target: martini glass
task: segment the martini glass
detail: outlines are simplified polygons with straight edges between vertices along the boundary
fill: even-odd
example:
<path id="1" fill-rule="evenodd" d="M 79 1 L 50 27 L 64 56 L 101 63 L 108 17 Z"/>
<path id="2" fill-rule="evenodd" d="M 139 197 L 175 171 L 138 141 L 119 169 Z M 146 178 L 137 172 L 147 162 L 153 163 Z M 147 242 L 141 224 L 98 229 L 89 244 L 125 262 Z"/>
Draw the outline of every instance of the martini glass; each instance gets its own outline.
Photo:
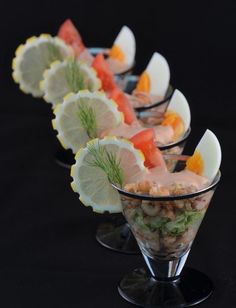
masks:
<path id="1" fill-rule="evenodd" d="M 99 225 L 97 229 L 96 236 L 97 241 L 104 247 L 117 252 L 128 254 L 139 254 L 140 250 L 127 222 L 125 222 L 123 216 L 120 214 L 113 214 L 109 216 L 106 222 Z M 182 154 L 184 148 L 188 137 L 191 131 L 190 127 L 181 139 L 165 146 L 159 146 L 159 148 L 163 153 L 166 164 L 169 171 L 173 171 L 175 169 L 178 159 L 179 155 Z"/>
<path id="2" fill-rule="evenodd" d="M 180 195 L 173 196 L 151 197 L 153 196 L 130 193 L 114 186 L 120 194 L 121 198 L 124 217 L 128 223 L 137 241 L 146 264 L 146 268 L 136 269 L 125 276 L 120 282 L 118 288 L 120 295 L 126 300 L 140 307 L 172 307 L 172 308 L 193 306 L 207 299 L 211 294 L 213 290 L 213 285 L 210 279 L 204 274 L 194 269 L 188 268 L 184 268 L 185 263 L 190 252 L 191 247 L 203 218 L 206 212 L 217 185 L 220 180 L 220 172 L 218 172 L 212 184 L 207 187 L 196 192 L 189 192 L 182 190 Z M 177 166 L 182 170 L 185 166 L 185 162 L 186 156 L 179 156 L 180 161 Z"/>

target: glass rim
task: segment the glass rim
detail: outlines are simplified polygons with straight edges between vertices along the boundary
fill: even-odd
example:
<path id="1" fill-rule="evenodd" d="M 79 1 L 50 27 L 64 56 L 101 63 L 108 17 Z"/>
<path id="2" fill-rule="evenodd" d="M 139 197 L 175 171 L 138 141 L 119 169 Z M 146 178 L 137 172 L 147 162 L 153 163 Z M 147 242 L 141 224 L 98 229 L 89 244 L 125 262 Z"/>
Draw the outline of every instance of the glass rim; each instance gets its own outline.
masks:
<path id="1" fill-rule="evenodd" d="M 93 54 L 103 53 L 104 55 L 108 55 L 108 50 L 110 50 L 110 48 L 100 47 L 89 47 L 88 50 Z M 135 59 L 133 62 L 126 70 L 119 73 L 113 74 L 116 76 L 122 77 L 127 74 L 132 72 L 133 69 L 136 63 L 135 64 Z"/>
<path id="2" fill-rule="evenodd" d="M 161 144 L 159 147 L 156 143 L 157 146 L 161 151 L 169 149 L 179 145 L 184 142 L 186 141 L 189 136 L 191 132 L 191 127 L 188 128 L 188 129 L 181 138 L 174 142 L 170 143 L 166 145 L 161 146 Z"/>
<path id="3" fill-rule="evenodd" d="M 136 112 L 148 111 L 146 110 L 148 110 L 162 105 L 170 100 L 175 90 L 173 86 L 170 84 L 169 83 L 166 94 L 163 100 L 156 102 L 154 102 L 154 103 L 139 107 L 136 107 L 134 108 Z M 167 95 L 168 91 L 170 91 L 170 94 Z"/>
<path id="4" fill-rule="evenodd" d="M 136 107 L 134 108 L 136 112 L 140 112 L 145 111 L 151 109 L 155 107 L 157 107 L 169 101 L 171 98 L 175 90 L 175 88 L 170 84 L 169 84 L 167 89 L 166 94 L 163 100 L 157 102 L 151 103 L 153 104 L 148 104 L 144 106 Z M 133 74 L 126 77 L 130 79 L 130 81 L 137 82 L 139 75 L 133 75 Z M 170 94 L 167 95 L 168 91 L 170 91 Z"/>
<path id="5" fill-rule="evenodd" d="M 171 196 L 152 196 L 143 194 L 131 193 L 124 190 L 120 188 L 114 184 L 112 184 L 113 188 L 115 188 L 119 193 L 119 194 L 135 199 L 153 201 L 171 201 L 187 199 L 193 198 L 203 194 L 216 188 L 221 178 L 221 171 L 219 170 L 216 175 L 212 183 L 206 187 L 199 190 L 198 191 L 187 194 Z M 171 154 L 167 156 L 170 157 L 177 157 L 179 161 L 184 161 L 189 157 L 191 156 L 183 155 L 179 155 Z"/>

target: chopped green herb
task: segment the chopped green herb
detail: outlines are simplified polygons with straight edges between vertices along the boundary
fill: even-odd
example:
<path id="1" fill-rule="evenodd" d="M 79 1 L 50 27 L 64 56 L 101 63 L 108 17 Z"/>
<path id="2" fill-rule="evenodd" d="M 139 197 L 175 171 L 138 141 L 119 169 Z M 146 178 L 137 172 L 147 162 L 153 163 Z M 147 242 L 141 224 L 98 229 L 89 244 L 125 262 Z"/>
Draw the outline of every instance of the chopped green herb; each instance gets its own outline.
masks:
<path id="1" fill-rule="evenodd" d="M 98 167 L 102 169 L 107 175 L 108 178 L 110 182 L 121 187 L 123 186 L 124 179 L 124 175 L 120 165 L 120 161 L 118 161 L 115 154 L 107 151 L 105 147 L 100 145 L 96 146 L 92 144 L 93 145 L 88 145 L 88 149 L 92 157 L 92 160 L 86 162 L 91 166 Z"/>
<path id="2" fill-rule="evenodd" d="M 59 47 L 56 46 L 52 43 L 47 43 L 47 47 L 49 52 L 49 57 L 48 61 L 49 61 L 48 65 L 54 61 L 58 60 L 62 61 L 63 59 L 63 57 L 59 48 Z"/>
<path id="3" fill-rule="evenodd" d="M 97 130 L 96 115 L 94 109 L 86 104 L 86 103 L 83 102 L 79 104 L 78 109 L 78 116 L 84 129 L 85 129 L 89 137 L 92 139 L 97 137 Z"/>
<path id="4" fill-rule="evenodd" d="M 66 79 L 69 87 L 72 92 L 76 93 L 80 90 L 85 88 L 85 84 L 84 77 L 81 71 L 80 65 L 79 64 L 75 58 L 71 59 L 69 59 L 66 68 Z"/>

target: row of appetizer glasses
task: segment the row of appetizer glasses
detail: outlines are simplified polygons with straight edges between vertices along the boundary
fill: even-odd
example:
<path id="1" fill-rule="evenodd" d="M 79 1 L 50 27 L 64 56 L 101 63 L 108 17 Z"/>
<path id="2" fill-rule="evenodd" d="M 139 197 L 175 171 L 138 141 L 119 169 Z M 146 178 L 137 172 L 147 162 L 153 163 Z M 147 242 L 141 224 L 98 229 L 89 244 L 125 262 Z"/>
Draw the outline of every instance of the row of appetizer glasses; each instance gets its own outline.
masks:
<path id="1" fill-rule="evenodd" d="M 144 192 L 140 193 L 129 191 L 113 183 L 113 189 L 118 192 L 121 202 L 123 216 L 116 214 L 110 215 L 109 221 L 98 226 L 96 238 L 99 243 L 110 250 L 127 254 L 134 254 L 141 253 L 147 268 L 136 269 L 124 277 L 120 282 L 118 288 L 119 292 L 123 298 L 132 303 L 142 307 L 186 307 L 195 305 L 209 297 L 213 289 L 212 281 L 204 274 L 196 270 L 184 267 L 193 242 L 220 179 L 220 172 L 219 170 L 209 184 L 200 190 L 180 193 L 176 195 L 167 195 L 153 196 Z M 96 56 L 102 54 L 107 61 L 113 71 L 115 83 L 133 103 L 133 107 L 137 118 L 145 128 L 152 127 L 161 123 L 168 108 L 174 102 L 178 100 L 179 91 L 174 89 L 169 83 L 169 67 L 164 58 L 159 54 L 155 52 L 144 73 L 139 76 L 131 74 L 134 66 L 135 44 L 133 35 L 128 27 L 123 27 L 116 40 L 112 49 L 96 47 L 90 48 L 85 48 L 79 35 L 70 21 L 66 21 L 60 29 L 58 36 L 73 49 L 78 58 L 90 64 Z M 52 59 L 62 61 L 64 57 L 58 56 L 58 47 L 68 56 L 67 47 L 59 40 L 41 34 L 40 38 L 27 39 L 27 43 L 16 51 L 16 57 L 13 62 L 13 77 L 23 91 L 42 98 L 45 84 L 41 87 L 38 82 L 50 73 L 42 73 L 51 65 Z M 182 155 L 187 140 L 191 132 L 189 111 L 187 106 L 187 110 L 179 110 L 187 117 L 186 128 L 183 134 L 175 140 L 166 144 L 156 144 L 162 153 L 169 172 L 183 171 L 190 156 Z M 168 215 L 178 215 L 187 224 L 189 223 L 187 231 L 167 233 L 157 231 L 156 226 L 147 228 L 143 225 L 143 221 L 151 222 L 155 219 L 166 223 Z M 74 154 L 71 150 L 59 148 L 55 155 L 56 162 L 63 167 L 70 168 L 74 163 Z M 33 72 L 40 61 L 45 61 L 40 68 L 37 78 L 31 74 L 26 64 L 30 48 L 34 49 L 39 48 L 40 44 L 45 46 L 41 47 L 42 59 L 37 58 L 41 54 L 32 52 L 31 58 L 34 62 L 30 64 Z M 150 81 L 156 83 L 156 72 L 152 73 L 156 63 L 161 77 L 157 83 L 162 92 L 161 96 L 146 94 L 146 87 L 150 87 Z M 126 55 L 130 59 L 123 66 L 118 63 L 116 57 L 121 58 Z M 138 87 L 141 79 L 143 79 L 141 89 L 145 91 L 136 92 L 133 100 L 133 94 Z M 190 223 L 191 219 L 189 212 L 199 218 L 194 223 Z M 187 102 L 181 98 L 184 102 L 181 108 L 185 108 Z M 56 67 L 52 65 L 50 75 Z M 167 217 L 164 216 L 168 209 Z M 48 49 L 45 53 L 46 44 Z"/>

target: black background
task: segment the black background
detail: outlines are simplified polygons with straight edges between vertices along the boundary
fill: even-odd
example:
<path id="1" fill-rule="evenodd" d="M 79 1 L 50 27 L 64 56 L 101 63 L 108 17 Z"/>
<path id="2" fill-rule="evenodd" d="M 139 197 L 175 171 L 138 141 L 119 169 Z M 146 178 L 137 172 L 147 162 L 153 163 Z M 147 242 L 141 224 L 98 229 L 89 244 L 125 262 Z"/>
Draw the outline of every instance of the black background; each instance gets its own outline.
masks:
<path id="1" fill-rule="evenodd" d="M 125 273 L 143 264 L 141 256 L 129 256 L 113 253 L 99 246 L 94 239 L 96 227 L 104 218 L 81 206 L 77 195 L 73 193 L 69 185 L 70 180 L 69 171 L 54 164 L 53 153 L 58 145 L 51 124 L 52 114 L 49 104 L 21 93 L 11 78 L 11 63 L 16 47 L 30 36 L 45 33 L 56 34 L 58 27 L 69 16 L 78 28 L 87 46 L 110 46 L 122 25 L 127 24 L 134 31 L 137 42 L 137 64 L 135 72 L 140 73 L 145 67 L 153 52 L 157 51 L 164 55 L 168 61 L 171 69 L 171 83 L 185 94 L 189 102 L 192 113 L 192 133 L 186 149 L 186 154 L 191 152 L 206 128 L 212 129 L 221 141 L 223 155 L 221 183 L 196 239 L 187 264 L 204 272 L 212 278 L 215 284 L 215 291 L 212 297 L 200 306 L 216 308 L 223 307 L 231 308 L 236 307 L 236 252 L 235 243 L 236 207 L 234 199 L 235 191 L 235 131 L 236 104 L 235 95 L 235 57 L 236 1 L 205 2 L 193 1 L 139 1 L 68 1 L 64 3 L 43 1 L 21 1 L 16 4 L 10 1 L 0 2 L 1 17 L 0 22 L 1 36 L 0 59 L 0 127 L 1 155 L 0 182 L 1 188 L 0 221 L 0 305 L 5 308 L 32 307 L 69 307 L 110 307 L 114 308 L 131 306 L 120 298 L 116 289 L 117 282 Z"/>

